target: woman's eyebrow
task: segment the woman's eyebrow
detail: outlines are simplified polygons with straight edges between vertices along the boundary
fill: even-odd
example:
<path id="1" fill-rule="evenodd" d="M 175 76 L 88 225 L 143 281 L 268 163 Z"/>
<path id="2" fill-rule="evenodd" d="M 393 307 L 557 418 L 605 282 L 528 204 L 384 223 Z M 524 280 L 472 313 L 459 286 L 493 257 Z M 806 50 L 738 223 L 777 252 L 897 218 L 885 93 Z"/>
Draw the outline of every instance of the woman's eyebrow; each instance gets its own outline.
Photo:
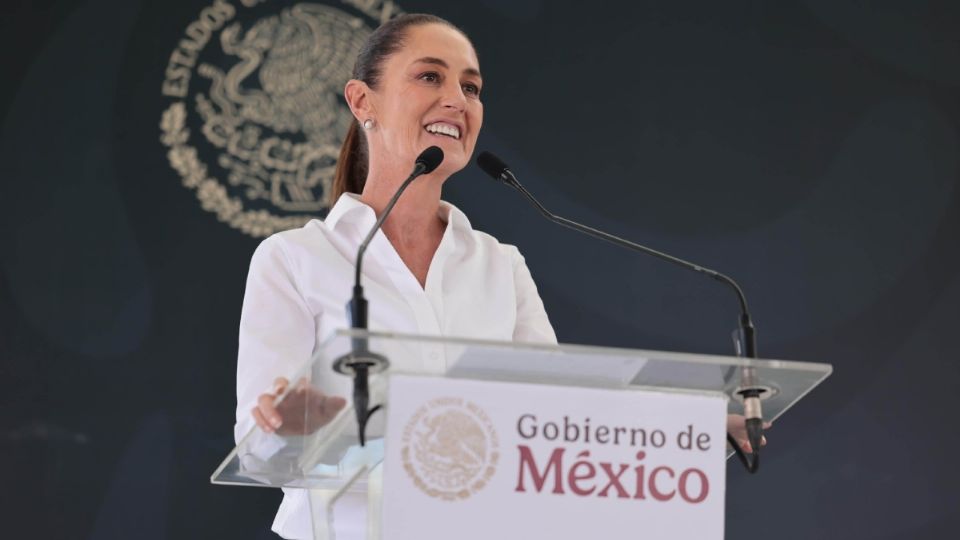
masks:
<path id="1" fill-rule="evenodd" d="M 423 63 L 437 65 L 449 69 L 449 64 L 442 59 L 434 57 L 423 57 L 414 61 L 414 63 Z M 482 76 L 478 69 L 470 67 L 463 70 L 463 73 L 475 76 L 482 79 Z"/>

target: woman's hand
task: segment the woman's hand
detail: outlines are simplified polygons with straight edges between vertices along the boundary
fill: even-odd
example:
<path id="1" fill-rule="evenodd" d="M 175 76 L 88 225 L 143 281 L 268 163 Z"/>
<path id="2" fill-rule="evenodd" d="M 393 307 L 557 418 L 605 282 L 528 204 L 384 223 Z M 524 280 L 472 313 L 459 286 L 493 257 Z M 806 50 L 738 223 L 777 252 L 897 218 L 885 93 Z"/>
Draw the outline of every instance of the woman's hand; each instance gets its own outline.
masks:
<path id="1" fill-rule="evenodd" d="M 753 449 L 749 442 L 745 426 L 745 417 L 738 414 L 727 414 L 727 433 L 733 436 L 745 453 L 752 453 Z M 764 422 L 763 426 L 764 430 L 769 429 L 773 424 L 769 422 Z M 761 446 L 766 446 L 766 439 L 764 436 L 761 441 Z"/>
<path id="2" fill-rule="evenodd" d="M 311 386 L 305 379 L 301 379 L 279 404 L 275 405 L 277 397 L 283 394 L 289 384 L 287 379 L 282 377 L 275 380 L 273 392 L 261 394 L 258 399 L 257 406 L 252 409 L 252 414 L 258 426 L 265 432 L 283 435 L 303 435 L 312 433 L 329 423 L 346 405 L 346 399 L 336 396 L 329 396 Z"/>

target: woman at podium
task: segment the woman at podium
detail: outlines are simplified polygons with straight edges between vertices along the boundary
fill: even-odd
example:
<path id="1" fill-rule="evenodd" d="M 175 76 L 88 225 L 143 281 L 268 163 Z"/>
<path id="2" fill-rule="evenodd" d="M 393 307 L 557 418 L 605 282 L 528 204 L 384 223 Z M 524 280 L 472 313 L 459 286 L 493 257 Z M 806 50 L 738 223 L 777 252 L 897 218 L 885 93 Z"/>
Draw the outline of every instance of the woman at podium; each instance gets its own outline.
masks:
<path id="1" fill-rule="evenodd" d="M 345 86 L 345 97 L 354 117 L 337 162 L 330 211 L 325 220 L 313 220 L 302 228 L 278 233 L 262 242 L 251 260 L 240 325 L 236 438 L 240 438 L 255 425 L 268 432 L 288 433 L 298 429 L 272 405 L 293 372 L 310 359 L 315 346 L 337 329 L 350 327 L 344 307 L 350 297 L 357 249 L 424 149 L 437 145 L 445 157 L 435 170 L 417 179 L 408 187 L 371 243 L 364 260 L 363 277 L 370 304 L 370 328 L 404 333 L 552 343 L 557 340 L 528 268 L 517 249 L 473 228 L 462 211 L 441 199 L 443 183 L 469 163 L 483 122 L 482 77 L 476 53 L 468 37 L 451 23 L 430 15 L 402 15 L 382 25 L 371 34 L 356 59 L 352 78 Z M 272 529 L 285 538 L 310 538 L 310 507 L 305 490 L 287 490 Z M 337 538 L 362 538 L 365 501 L 344 501 L 345 515 L 337 514 Z M 327 396 L 323 417 L 332 418 L 346 403 L 341 396 Z"/>

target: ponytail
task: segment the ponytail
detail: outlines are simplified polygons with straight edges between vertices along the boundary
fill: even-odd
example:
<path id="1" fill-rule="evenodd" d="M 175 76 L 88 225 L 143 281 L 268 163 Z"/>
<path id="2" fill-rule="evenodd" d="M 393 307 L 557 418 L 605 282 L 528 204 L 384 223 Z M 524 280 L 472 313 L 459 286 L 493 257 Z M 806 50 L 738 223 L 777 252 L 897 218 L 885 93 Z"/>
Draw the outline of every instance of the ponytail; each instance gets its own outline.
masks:
<path id="1" fill-rule="evenodd" d="M 366 182 L 368 157 L 365 136 L 360 131 L 358 123 L 355 119 L 351 123 L 344 141 L 335 167 L 334 176 L 328 200 L 329 208 L 334 205 L 343 193 L 361 193 Z"/>

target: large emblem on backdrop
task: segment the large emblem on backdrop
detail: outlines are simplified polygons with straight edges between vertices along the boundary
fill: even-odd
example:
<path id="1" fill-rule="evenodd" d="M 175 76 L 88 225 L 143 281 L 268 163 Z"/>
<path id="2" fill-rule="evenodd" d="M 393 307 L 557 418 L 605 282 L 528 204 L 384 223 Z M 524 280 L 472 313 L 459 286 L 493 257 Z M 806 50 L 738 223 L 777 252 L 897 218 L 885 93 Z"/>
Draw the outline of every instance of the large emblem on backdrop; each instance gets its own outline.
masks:
<path id="1" fill-rule="evenodd" d="M 162 94 L 172 99 L 160 119 L 161 137 L 170 164 L 185 187 L 194 191 L 202 207 L 230 226 L 258 238 L 283 230 L 298 227 L 324 210 L 339 150 L 352 116 L 343 99 L 342 90 L 351 73 L 355 57 L 372 28 L 402 12 L 391 0 L 356 0 L 333 3 L 288 3 L 265 0 L 213 1 L 187 27 L 171 55 L 162 85 Z"/>

